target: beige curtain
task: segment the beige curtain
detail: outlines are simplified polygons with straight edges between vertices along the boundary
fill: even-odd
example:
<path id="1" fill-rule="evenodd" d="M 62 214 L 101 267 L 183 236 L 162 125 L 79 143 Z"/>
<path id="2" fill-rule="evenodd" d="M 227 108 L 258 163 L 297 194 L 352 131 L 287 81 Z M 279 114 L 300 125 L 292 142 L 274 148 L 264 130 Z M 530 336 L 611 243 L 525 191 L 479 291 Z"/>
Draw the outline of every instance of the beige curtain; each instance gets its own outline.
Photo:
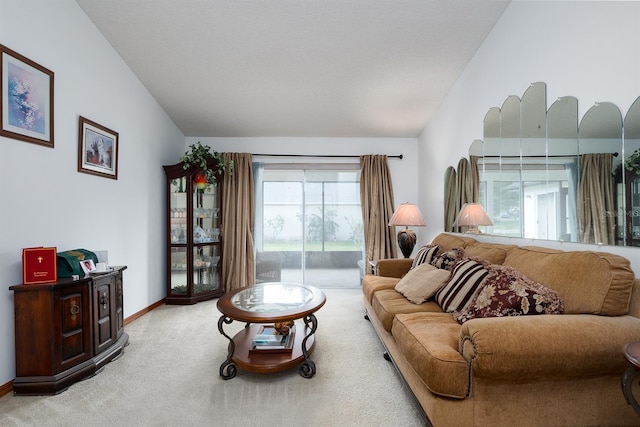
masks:
<path id="1" fill-rule="evenodd" d="M 470 183 L 471 197 L 469 202 L 474 203 L 479 203 L 479 188 L 480 184 L 479 165 L 479 156 L 470 155 Z"/>
<path id="2" fill-rule="evenodd" d="M 248 153 L 222 153 L 226 163 L 233 161 L 233 171 L 225 175 L 222 187 L 223 202 L 222 233 L 223 238 L 222 273 L 225 292 L 255 284 L 255 267 L 254 244 L 253 240 L 255 211 L 254 185 L 252 169 L 252 156 Z"/>
<path id="3" fill-rule="evenodd" d="M 365 263 L 367 273 L 374 272 L 369 262 L 389 258 L 397 258 L 397 250 L 395 240 L 394 227 L 387 226 L 394 211 L 394 200 L 393 191 L 387 156 L 383 155 L 365 155 L 360 157 L 361 171 L 360 191 L 361 195 L 361 206 L 363 219 L 366 256 Z"/>
<path id="4" fill-rule="evenodd" d="M 464 204 L 469 202 L 473 202 L 472 182 L 471 177 L 471 168 L 469 160 L 465 158 L 461 158 L 457 166 L 457 195 L 455 213 L 456 216 Z M 460 232 L 460 227 L 454 227 L 454 231 Z"/>
<path id="5" fill-rule="evenodd" d="M 614 179 L 612 174 L 613 154 L 609 153 L 596 153 L 581 155 L 581 169 L 578 202 L 580 234 L 580 242 L 585 243 L 593 243 L 609 245 L 615 244 L 615 214 L 615 206 Z"/>
<path id="6" fill-rule="evenodd" d="M 457 213 L 456 209 L 457 191 L 457 175 L 455 169 L 450 165 L 445 172 L 445 186 L 444 191 L 445 191 L 444 214 L 445 224 L 444 231 L 449 232 L 453 231 L 453 226 Z"/>

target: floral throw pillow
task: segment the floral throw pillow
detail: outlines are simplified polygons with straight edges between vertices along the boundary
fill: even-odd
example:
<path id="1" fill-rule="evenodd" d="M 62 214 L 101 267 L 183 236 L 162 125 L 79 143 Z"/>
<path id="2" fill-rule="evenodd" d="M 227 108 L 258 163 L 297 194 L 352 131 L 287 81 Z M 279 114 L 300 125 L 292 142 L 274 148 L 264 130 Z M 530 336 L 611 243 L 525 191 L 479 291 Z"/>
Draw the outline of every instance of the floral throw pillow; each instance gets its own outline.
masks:
<path id="1" fill-rule="evenodd" d="M 456 264 L 463 259 L 464 253 L 464 249 L 460 248 L 453 248 L 450 250 L 442 253 L 431 259 L 431 264 L 436 267 L 450 271 L 452 271 Z"/>
<path id="2" fill-rule="evenodd" d="M 564 310 L 564 304 L 557 292 L 528 278 L 518 271 L 508 266 L 492 265 L 488 266 L 489 272 L 479 290 L 472 301 L 463 309 L 453 313 L 453 318 L 461 324 L 468 320 L 475 318 L 546 314 L 561 314 Z"/>

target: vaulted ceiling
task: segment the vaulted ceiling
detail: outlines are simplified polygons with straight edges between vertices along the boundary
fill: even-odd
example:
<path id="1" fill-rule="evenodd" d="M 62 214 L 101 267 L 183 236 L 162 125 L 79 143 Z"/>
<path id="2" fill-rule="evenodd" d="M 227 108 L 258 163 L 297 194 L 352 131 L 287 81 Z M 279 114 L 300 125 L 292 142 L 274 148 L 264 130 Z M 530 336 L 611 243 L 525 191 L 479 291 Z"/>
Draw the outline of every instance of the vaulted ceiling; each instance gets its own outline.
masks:
<path id="1" fill-rule="evenodd" d="M 508 0 L 109 0 L 75 0 L 186 136 L 214 137 L 257 136 L 340 137 L 417 137 L 438 106 L 508 5 Z"/>

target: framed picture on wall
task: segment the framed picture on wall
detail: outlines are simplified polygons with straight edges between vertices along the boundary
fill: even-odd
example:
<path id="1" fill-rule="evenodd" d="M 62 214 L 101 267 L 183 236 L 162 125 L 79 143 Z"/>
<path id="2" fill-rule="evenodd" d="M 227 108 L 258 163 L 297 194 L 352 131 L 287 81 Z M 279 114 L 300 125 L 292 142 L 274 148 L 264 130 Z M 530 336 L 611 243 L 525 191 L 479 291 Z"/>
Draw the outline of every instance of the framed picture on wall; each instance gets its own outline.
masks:
<path id="1" fill-rule="evenodd" d="M 54 144 L 54 73 L 38 64 L 10 49 L 0 44 L 0 72 L 1 76 L 0 97 L 0 118 L 1 122 L 0 135 L 53 148 Z"/>
<path id="2" fill-rule="evenodd" d="M 118 165 L 118 133 L 90 120 L 80 116 L 79 121 L 79 140 L 78 163 L 78 171 L 113 179 L 117 179 Z"/>

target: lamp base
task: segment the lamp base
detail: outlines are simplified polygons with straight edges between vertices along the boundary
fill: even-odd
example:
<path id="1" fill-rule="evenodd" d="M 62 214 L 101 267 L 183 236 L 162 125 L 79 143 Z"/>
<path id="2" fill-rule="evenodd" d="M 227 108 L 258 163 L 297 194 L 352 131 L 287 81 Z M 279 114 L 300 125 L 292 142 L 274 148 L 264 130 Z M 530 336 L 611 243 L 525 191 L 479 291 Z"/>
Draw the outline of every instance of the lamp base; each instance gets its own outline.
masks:
<path id="1" fill-rule="evenodd" d="M 412 230 L 407 228 L 399 231 L 397 237 L 398 244 L 404 257 L 409 258 L 415 246 L 417 240 L 415 232 Z"/>

